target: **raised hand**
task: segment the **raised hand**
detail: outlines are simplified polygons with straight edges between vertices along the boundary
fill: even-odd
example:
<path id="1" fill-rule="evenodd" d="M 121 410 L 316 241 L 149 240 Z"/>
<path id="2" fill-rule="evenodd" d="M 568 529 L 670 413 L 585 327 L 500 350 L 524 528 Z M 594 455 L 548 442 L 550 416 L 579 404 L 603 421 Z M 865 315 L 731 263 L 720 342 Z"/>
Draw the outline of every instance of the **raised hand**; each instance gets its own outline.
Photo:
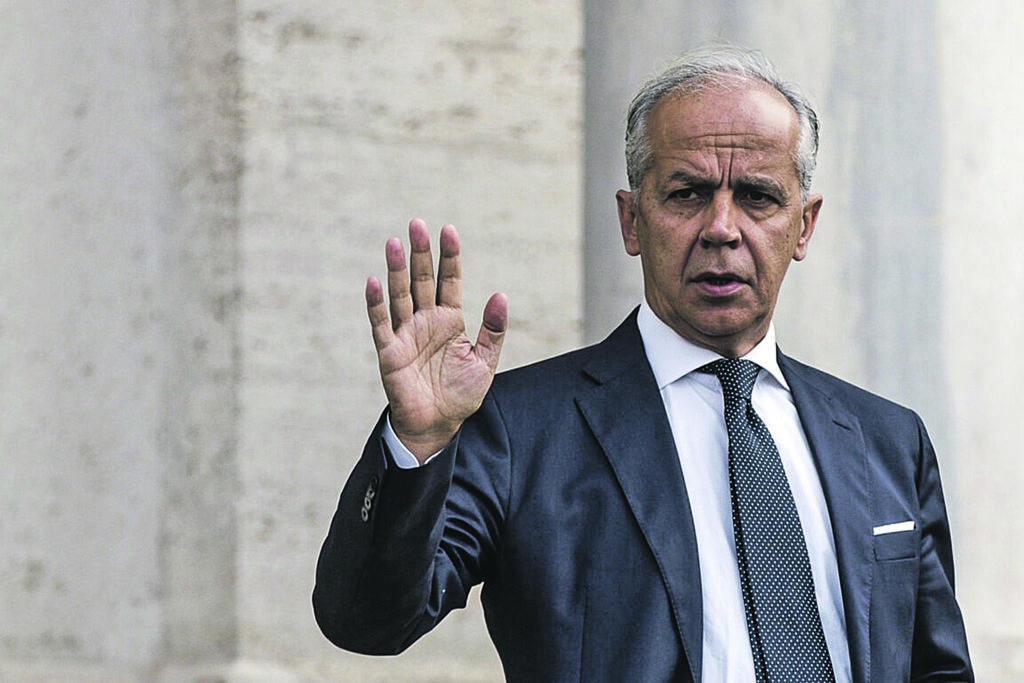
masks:
<path id="1" fill-rule="evenodd" d="M 503 293 L 494 294 L 485 306 L 482 323 L 475 344 L 466 334 L 462 303 L 460 245 L 456 229 L 450 225 L 443 226 L 440 236 L 440 255 L 435 282 L 429 234 L 424 221 L 416 219 L 409 223 L 411 253 L 407 264 L 401 240 L 393 237 L 386 246 L 388 306 L 385 302 L 382 283 L 373 276 L 366 283 L 366 301 L 383 384 L 389 403 L 391 425 L 399 439 L 422 462 L 450 442 L 465 419 L 478 409 L 492 382 L 507 324 L 507 299 Z"/>

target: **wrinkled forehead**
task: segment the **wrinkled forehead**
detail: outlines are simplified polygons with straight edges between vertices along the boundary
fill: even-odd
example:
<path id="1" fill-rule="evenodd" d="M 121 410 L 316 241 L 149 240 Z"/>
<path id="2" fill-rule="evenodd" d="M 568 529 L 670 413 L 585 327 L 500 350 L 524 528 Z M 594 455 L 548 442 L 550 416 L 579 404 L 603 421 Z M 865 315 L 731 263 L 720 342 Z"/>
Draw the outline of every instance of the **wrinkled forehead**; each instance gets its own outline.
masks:
<path id="1" fill-rule="evenodd" d="M 746 80 L 730 79 L 725 82 L 706 87 L 695 92 L 668 94 L 653 109 L 648 123 L 651 141 L 655 154 L 672 150 L 751 150 L 784 154 L 791 158 L 795 157 L 799 139 L 799 120 L 796 112 L 784 96 L 766 84 Z"/>

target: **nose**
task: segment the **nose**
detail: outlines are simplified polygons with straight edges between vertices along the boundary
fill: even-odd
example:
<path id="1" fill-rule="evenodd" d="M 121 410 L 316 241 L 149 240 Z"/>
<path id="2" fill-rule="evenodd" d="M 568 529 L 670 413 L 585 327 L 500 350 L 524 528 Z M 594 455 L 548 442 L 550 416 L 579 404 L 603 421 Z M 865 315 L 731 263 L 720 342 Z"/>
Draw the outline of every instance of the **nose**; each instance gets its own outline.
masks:
<path id="1" fill-rule="evenodd" d="M 702 247 L 706 248 L 726 246 L 733 248 L 738 247 L 743 239 L 739 228 L 737 211 L 727 193 L 717 192 L 711 202 L 707 205 L 699 238 Z"/>

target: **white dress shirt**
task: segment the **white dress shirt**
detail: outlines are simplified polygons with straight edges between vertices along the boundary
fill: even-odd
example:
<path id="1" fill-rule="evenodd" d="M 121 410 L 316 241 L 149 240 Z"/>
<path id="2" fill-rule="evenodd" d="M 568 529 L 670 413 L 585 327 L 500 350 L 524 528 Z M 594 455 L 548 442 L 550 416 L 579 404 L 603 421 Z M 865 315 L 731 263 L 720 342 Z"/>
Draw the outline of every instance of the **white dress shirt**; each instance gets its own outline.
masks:
<path id="1" fill-rule="evenodd" d="M 722 356 L 698 347 L 679 336 L 653 313 L 645 300 L 638 314 L 639 330 L 664 403 L 679 457 L 696 532 L 703 604 L 702 680 L 706 683 L 753 683 L 755 679 L 735 552 L 728 472 L 728 439 L 724 419 L 724 405 L 720 383 L 716 376 L 694 371 Z M 837 683 L 851 682 L 850 660 L 835 549 L 827 506 L 815 466 L 787 384 L 777 363 L 774 326 L 770 326 L 767 336 L 745 357 L 762 368 L 752 392 L 753 406 L 772 434 L 789 480 L 808 549 L 819 612 Z M 420 464 L 395 435 L 388 419 L 381 434 L 398 468 L 413 468 Z"/>
<path id="2" fill-rule="evenodd" d="M 722 356 L 686 341 L 660 320 L 644 301 L 637 317 L 640 333 L 666 409 L 681 464 L 696 535 L 703 601 L 703 655 L 702 680 L 706 683 L 755 682 L 735 550 L 728 470 L 728 443 L 721 386 L 716 376 L 694 371 Z M 767 336 L 745 357 L 762 368 L 752 392 L 752 405 L 770 431 L 778 449 L 793 495 L 807 544 L 818 607 L 837 683 L 848 683 L 851 679 L 849 651 L 833 536 L 823 490 L 788 386 L 777 363 L 774 326 L 770 326 Z"/>

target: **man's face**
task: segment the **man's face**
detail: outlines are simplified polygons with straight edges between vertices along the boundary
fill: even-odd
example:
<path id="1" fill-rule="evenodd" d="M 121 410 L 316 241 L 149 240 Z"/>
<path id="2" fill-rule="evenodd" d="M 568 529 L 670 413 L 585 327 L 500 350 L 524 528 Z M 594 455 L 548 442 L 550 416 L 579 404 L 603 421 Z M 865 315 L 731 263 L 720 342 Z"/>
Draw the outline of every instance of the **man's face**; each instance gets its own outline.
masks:
<path id="1" fill-rule="evenodd" d="M 822 200 L 819 195 L 802 202 L 794 160 L 799 132 L 797 114 L 780 94 L 762 85 L 739 81 L 698 94 L 667 96 L 650 112 L 648 127 L 655 162 L 642 181 L 639 196 L 623 190 L 617 193 L 618 211 L 626 252 L 641 257 L 646 298 L 657 316 L 687 340 L 730 357 L 743 355 L 765 336 L 789 261 L 804 258 Z"/>

